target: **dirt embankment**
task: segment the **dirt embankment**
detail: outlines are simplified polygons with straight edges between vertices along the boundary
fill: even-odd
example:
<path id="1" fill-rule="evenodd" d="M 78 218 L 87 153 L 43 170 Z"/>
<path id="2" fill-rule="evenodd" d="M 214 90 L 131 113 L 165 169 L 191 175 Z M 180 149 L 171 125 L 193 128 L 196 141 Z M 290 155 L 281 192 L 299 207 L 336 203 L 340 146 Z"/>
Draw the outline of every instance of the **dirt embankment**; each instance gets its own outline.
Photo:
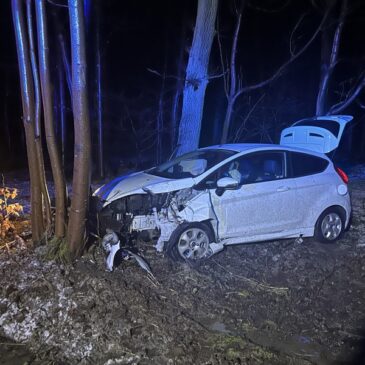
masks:
<path id="1" fill-rule="evenodd" d="M 365 181 L 357 180 L 351 186 L 354 210 L 353 227 L 338 244 L 324 245 L 307 238 L 303 243 L 289 240 L 229 247 L 196 270 L 184 264 L 173 264 L 147 244 L 141 245 L 141 251 L 151 266 L 156 279 L 149 278 L 134 262 L 125 262 L 113 273 L 105 272 L 102 251 L 90 252 L 72 267 L 65 267 L 41 259 L 44 248 L 0 250 L 0 334 L 8 338 L 0 338 L 0 364 L 20 364 L 26 360 L 33 364 L 284 364 L 350 364 L 359 353 L 364 340 L 365 318 Z M 22 362 L 13 359 L 16 352 Z"/>

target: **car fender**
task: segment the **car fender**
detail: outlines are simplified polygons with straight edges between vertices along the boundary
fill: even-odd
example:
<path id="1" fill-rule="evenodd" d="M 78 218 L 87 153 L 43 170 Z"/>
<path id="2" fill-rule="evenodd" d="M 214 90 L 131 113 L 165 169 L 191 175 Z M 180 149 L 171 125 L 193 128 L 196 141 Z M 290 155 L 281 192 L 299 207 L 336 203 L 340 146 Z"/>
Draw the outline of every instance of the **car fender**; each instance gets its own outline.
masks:
<path id="1" fill-rule="evenodd" d="M 344 196 L 338 194 L 336 185 L 332 183 L 325 186 L 325 188 L 314 203 L 310 212 L 304 216 L 306 217 L 303 223 L 303 227 L 314 227 L 317 221 L 319 216 L 328 208 L 332 206 L 340 206 L 345 210 L 346 214 L 346 221 L 347 223 L 350 214 L 348 200 L 348 194 Z"/>
<path id="2" fill-rule="evenodd" d="M 208 190 L 205 190 L 200 193 L 187 202 L 184 209 L 179 212 L 179 216 L 185 221 L 190 222 L 200 222 L 208 220 L 216 220 L 213 209 L 211 204 L 209 192 Z"/>

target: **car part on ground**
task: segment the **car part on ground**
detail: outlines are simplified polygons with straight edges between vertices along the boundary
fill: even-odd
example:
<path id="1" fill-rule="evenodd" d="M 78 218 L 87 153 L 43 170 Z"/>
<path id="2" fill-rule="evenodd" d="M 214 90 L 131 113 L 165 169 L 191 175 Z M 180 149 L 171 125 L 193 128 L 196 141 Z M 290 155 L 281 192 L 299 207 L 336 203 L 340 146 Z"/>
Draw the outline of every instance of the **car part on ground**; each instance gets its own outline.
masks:
<path id="1" fill-rule="evenodd" d="M 131 258 L 135 259 L 139 266 L 144 270 L 150 275 L 154 277 L 152 272 L 147 262 L 139 255 L 125 248 L 121 247 L 119 238 L 115 232 L 109 229 L 102 239 L 102 246 L 107 255 L 106 260 L 106 269 L 111 272 L 122 263 L 122 262 Z"/>

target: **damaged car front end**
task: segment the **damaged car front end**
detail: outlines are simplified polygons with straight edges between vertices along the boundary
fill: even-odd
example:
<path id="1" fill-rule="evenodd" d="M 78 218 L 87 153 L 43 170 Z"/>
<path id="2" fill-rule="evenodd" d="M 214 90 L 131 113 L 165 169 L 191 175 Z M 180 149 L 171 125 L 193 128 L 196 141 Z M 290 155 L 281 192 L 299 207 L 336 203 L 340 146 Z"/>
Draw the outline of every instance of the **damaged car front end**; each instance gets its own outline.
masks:
<path id="1" fill-rule="evenodd" d="M 175 259 L 184 258 L 196 261 L 205 258 L 222 249 L 224 245 L 218 245 L 213 243 L 217 234 L 216 229 L 217 224 L 215 215 L 206 192 L 196 189 L 197 182 L 202 175 L 206 175 L 212 167 L 232 156 L 238 152 L 220 149 L 218 150 L 196 151 L 152 169 L 119 177 L 97 189 L 91 198 L 90 207 L 90 227 L 92 232 L 100 238 L 106 233 L 107 229 L 116 232 L 124 243 L 131 246 L 138 238 L 147 241 L 156 241 L 155 246 L 158 253 L 166 250 L 169 255 Z M 198 223 L 204 225 L 204 230 L 195 230 L 187 232 L 187 237 L 191 236 L 197 239 L 179 245 L 180 256 L 176 256 L 175 252 L 169 249 L 168 244 L 173 234 L 177 229 L 187 223 Z M 185 249 L 180 248 L 185 244 Z"/>

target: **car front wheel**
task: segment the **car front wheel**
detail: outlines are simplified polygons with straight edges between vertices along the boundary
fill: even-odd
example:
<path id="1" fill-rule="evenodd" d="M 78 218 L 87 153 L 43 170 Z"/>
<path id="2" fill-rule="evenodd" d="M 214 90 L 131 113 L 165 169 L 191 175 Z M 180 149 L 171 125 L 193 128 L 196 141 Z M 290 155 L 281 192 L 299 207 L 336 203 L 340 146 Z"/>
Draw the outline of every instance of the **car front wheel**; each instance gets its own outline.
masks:
<path id="1" fill-rule="evenodd" d="M 332 207 L 324 211 L 320 216 L 317 221 L 315 231 L 315 238 L 319 241 L 325 243 L 330 243 L 334 242 L 339 239 L 342 235 L 345 227 L 345 221 L 343 212 L 338 207 Z"/>
<path id="2" fill-rule="evenodd" d="M 214 237 L 209 226 L 203 223 L 197 222 L 196 223 L 186 224 L 182 224 L 178 226 L 171 236 L 166 249 L 167 255 L 175 261 L 186 261 L 192 264 L 197 264 L 208 257 L 209 247 L 209 243 L 213 241 Z"/>

